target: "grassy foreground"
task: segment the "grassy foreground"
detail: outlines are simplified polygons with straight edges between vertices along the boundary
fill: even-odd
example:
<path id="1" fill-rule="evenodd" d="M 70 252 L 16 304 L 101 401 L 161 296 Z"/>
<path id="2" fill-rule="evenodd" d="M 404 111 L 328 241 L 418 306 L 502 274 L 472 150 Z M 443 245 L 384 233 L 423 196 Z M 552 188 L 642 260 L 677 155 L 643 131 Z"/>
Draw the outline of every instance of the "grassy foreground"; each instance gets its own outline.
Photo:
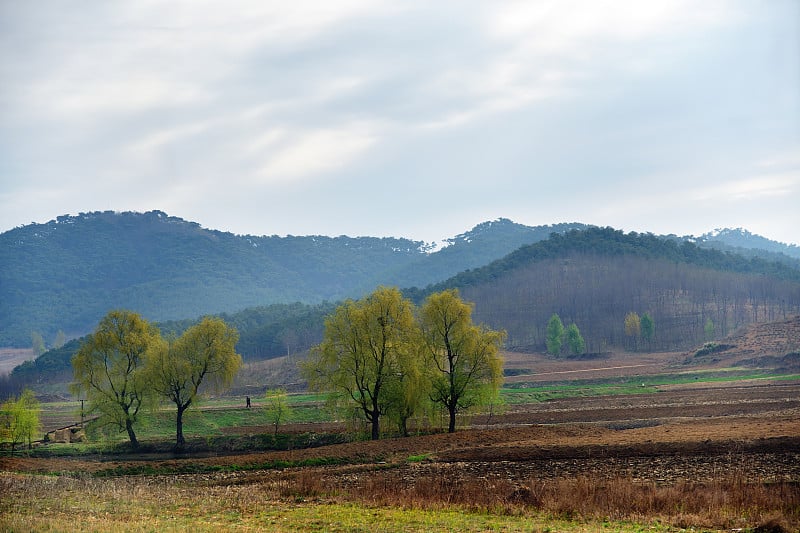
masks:
<path id="1" fill-rule="evenodd" d="M 9 532 L 50 531 L 119 532 L 181 531 L 208 532 L 220 531 L 327 532 L 374 532 L 385 531 L 424 532 L 434 531 L 449 532 L 519 531 L 532 532 L 667 532 L 682 531 L 659 523 L 642 524 L 608 521 L 565 520 L 541 514 L 502 512 L 474 512 L 452 507 L 436 509 L 418 509 L 378 506 L 349 502 L 334 495 L 301 496 L 294 486 L 277 481 L 271 484 L 203 486 L 203 481 L 185 482 L 173 477 L 155 478 L 78 479 L 66 477 L 0 473 L 0 530 Z"/>

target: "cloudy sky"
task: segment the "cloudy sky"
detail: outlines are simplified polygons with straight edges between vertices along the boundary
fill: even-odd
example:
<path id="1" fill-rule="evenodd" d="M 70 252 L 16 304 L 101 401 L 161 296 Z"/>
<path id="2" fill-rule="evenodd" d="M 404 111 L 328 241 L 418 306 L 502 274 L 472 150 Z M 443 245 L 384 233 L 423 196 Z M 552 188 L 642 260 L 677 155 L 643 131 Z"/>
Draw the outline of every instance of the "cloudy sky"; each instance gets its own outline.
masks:
<path id="1" fill-rule="evenodd" d="M 740 227 L 782 242 L 800 243 L 800 4 L 797 0 L 475 1 L 140 0 L 130 1 L 0 0 L 0 231 L 62 215 L 101 210 L 136 211 L 161 210 L 211 228 L 243 234 L 393 236 L 436 241 L 459 234 L 484 221 L 504 217 L 528 225 L 573 221 L 638 231 L 697 235 L 719 227 Z"/>

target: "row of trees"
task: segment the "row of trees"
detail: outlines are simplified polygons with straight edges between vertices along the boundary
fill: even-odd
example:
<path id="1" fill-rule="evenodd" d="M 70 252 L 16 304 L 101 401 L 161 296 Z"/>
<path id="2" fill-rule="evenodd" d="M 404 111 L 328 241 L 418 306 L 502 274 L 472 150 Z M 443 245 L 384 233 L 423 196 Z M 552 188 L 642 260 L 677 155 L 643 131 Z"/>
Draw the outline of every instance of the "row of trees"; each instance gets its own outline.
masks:
<path id="1" fill-rule="evenodd" d="M 430 295 L 419 309 L 396 288 L 382 287 L 359 301 L 348 300 L 326 318 L 323 341 L 312 350 L 309 360 L 301 368 L 312 389 L 332 393 L 331 398 L 356 408 L 370 425 L 372 439 L 380 438 L 380 419 L 385 416 L 395 421 L 403 435 L 408 433 L 407 422 L 436 404 L 449 411 L 449 432 L 455 431 L 456 415 L 463 410 L 493 400 L 502 380 L 502 360 L 499 351 L 506 334 L 472 323 L 472 305 L 461 300 L 457 290 L 448 290 Z"/>
<path id="2" fill-rule="evenodd" d="M 565 329 L 561 320 L 558 314 L 553 314 L 548 322 L 546 333 L 546 350 L 548 354 L 555 356 L 559 356 L 562 352 L 565 343 L 573 355 L 578 355 L 586 352 L 586 345 L 584 340 L 577 325 L 573 323 Z"/>
<path id="3" fill-rule="evenodd" d="M 37 357 L 45 353 L 48 349 L 43 336 L 37 331 L 31 331 L 31 346 L 35 356 Z M 66 342 L 66 334 L 60 329 L 56 334 L 55 338 L 52 344 L 51 348 L 56 349 L 61 348 Z"/>
<path id="4" fill-rule="evenodd" d="M 10 398 L 0 406 L 0 442 L 10 443 L 12 453 L 17 445 L 27 443 L 30 449 L 34 437 L 41 429 L 40 416 L 40 404 L 31 389 L 25 389 L 19 396 Z"/>
<path id="5" fill-rule="evenodd" d="M 640 316 L 634 312 L 630 312 L 625 316 L 624 323 L 624 329 L 626 337 L 630 338 L 631 346 L 634 350 L 639 349 L 639 339 L 644 340 L 650 348 L 655 332 L 655 322 L 649 313 L 645 312 Z"/>
<path id="6" fill-rule="evenodd" d="M 241 357 L 234 349 L 239 333 L 219 318 L 207 317 L 188 329 L 179 337 L 162 338 L 159 330 L 136 313 L 118 310 L 109 313 L 102 319 L 94 333 L 88 336 L 72 360 L 75 381 L 72 386 L 72 393 L 88 400 L 88 412 L 98 414 L 102 424 L 115 426 L 126 432 L 133 447 L 138 447 L 135 426 L 143 408 L 156 406 L 161 401 L 167 400 L 176 406 L 176 445 L 181 448 L 185 443 L 182 426 L 184 412 L 192 406 L 203 392 L 220 392 L 230 386 L 242 363 Z"/>
<path id="7" fill-rule="evenodd" d="M 586 344 L 577 325 L 573 323 L 565 329 L 559 315 L 554 313 L 547 324 L 545 345 L 547 353 L 554 356 L 560 356 L 565 345 L 569 348 L 571 354 L 578 355 L 586 352 Z M 645 341 L 650 348 L 655 332 L 655 322 L 651 315 L 646 312 L 641 315 L 630 311 L 624 318 L 624 328 L 625 334 L 630 341 L 629 346 L 634 349 L 638 349 L 640 340 Z M 714 323 L 708 318 L 705 329 L 707 337 L 713 334 Z"/>

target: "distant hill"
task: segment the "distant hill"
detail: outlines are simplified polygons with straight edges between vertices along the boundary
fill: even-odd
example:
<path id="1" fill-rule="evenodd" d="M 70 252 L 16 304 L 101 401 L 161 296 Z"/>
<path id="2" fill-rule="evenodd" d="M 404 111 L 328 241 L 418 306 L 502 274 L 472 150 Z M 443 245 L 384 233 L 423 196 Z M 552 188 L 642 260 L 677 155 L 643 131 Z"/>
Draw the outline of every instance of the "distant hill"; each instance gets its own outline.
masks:
<path id="1" fill-rule="evenodd" d="M 545 328 L 550 315 L 558 313 L 565 325 L 577 324 L 591 353 L 611 350 L 654 351 L 686 350 L 723 337 L 748 324 L 778 321 L 800 314 L 800 270 L 782 263 L 703 248 L 691 242 L 647 234 L 625 233 L 612 228 L 589 228 L 553 234 L 549 238 L 521 247 L 488 265 L 468 270 L 422 289 L 411 287 L 403 291 L 419 304 L 430 292 L 457 287 L 465 299 L 475 304 L 475 320 L 508 332 L 508 350 L 544 352 Z M 238 329 L 241 337 L 236 349 L 249 361 L 302 353 L 322 338 L 324 317 L 334 309 L 335 302 L 315 304 L 272 304 L 221 314 L 224 319 Z M 12 387 L 35 383 L 50 383 L 54 379 L 69 379 L 69 359 L 79 345 L 74 341 L 14 369 Z M 623 327 L 626 314 L 633 312 L 642 317 L 647 312 L 655 321 L 655 335 L 647 340 L 640 335 L 629 336 Z M 197 315 L 190 319 L 159 322 L 163 333 L 180 333 L 196 319 Z"/>
<path id="2" fill-rule="evenodd" d="M 679 240 L 687 240 L 696 244 L 700 247 L 734 253 L 747 257 L 756 257 L 774 262 L 779 262 L 800 270 L 800 247 L 793 245 L 789 245 L 770 240 L 758 235 L 753 234 L 741 228 L 736 229 L 720 229 L 704 234 L 699 237 L 684 237 Z"/>
<path id="3" fill-rule="evenodd" d="M 41 333 L 48 343 L 62 330 L 70 339 L 89 333 L 108 310 L 115 308 L 133 309 L 153 321 L 177 320 L 279 303 L 316 303 L 361 296 L 378 285 L 423 286 L 445 279 L 463 270 L 484 265 L 523 245 L 548 237 L 551 232 L 578 228 L 584 225 L 568 224 L 530 228 L 503 219 L 483 224 L 450 240 L 445 248 L 434 253 L 426 243 L 400 238 L 300 236 L 243 236 L 206 229 L 194 223 L 156 211 L 145 213 L 118 213 L 109 211 L 59 217 L 45 224 L 31 224 L 0 234 L 0 346 L 30 347 L 32 330 Z"/>
<path id="4" fill-rule="evenodd" d="M 566 324 L 575 323 L 582 332 L 589 350 L 597 352 L 613 349 L 681 350 L 727 334 L 748 323 L 774 321 L 800 313 L 800 270 L 782 263 L 699 247 L 693 243 L 645 234 L 625 233 L 611 228 L 589 228 L 585 230 L 553 235 L 549 239 L 525 246 L 486 266 L 461 273 L 452 278 L 422 290 L 405 291 L 416 301 L 421 301 L 429 292 L 458 287 L 465 299 L 475 302 L 475 319 L 508 331 L 507 345 L 510 349 L 544 351 L 546 322 L 554 312 Z M 646 312 L 656 321 L 655 335 L 650 339 L 626 335 L 624 317 L 631 312 L 641 316 Z"/>
<path id="5" fill-rule="evenodd" d="M 244 236 L 202 228 L 199 224 L 155 211 L 140 213 L 106 211 L 59 217 L 47 223 L 26 225 L 0 234 L 0 347 L 30 347 L 32 332 L 40 332 L 49 345 L 61 330 L 71 339 L 90 332 L 105 313 L 114 308 L 132 309 L 157 322 L 190 319 L 204 314 L 233 313 L 249 308 L 291 303 L 315 304 L 359 297 L 381 284 L 422 289 L 465 272 L 464 276 L 474 276 L 483 267 L 510 254 L 506 262 L 521 257 L 513 251 L 548 239 L 550 235 L 592 228 L 586 224 L 574 223 L 529 227 L 503 219 L 483 223 L 446 241 L 446 246 L 434 251 L 430 244 L 403 238 L 301 236 Z M 771 263 L 777 260 L 800 271 L 800 260 L 785 254 L 797 252 L 797 247 L 782 245 L 740 230 L 721 230 L 696 239 L 669 237 L 676 242 L 697 241 L 697 247 L 719 247 Z"/>
<path id="6" fill-rule="evenodd" d="M 760 250 L 774 254 L 780 254 L 800 260 L 800 247 L 796 245 L 780 243 L 752 233 L 742 228 L 731 229 L 725 228 L 706 233 L 697 238 L 696 241 L 701 246 L 735 250 L 740 253 L 743 251 L 747 251 L 751 252 Z"/>

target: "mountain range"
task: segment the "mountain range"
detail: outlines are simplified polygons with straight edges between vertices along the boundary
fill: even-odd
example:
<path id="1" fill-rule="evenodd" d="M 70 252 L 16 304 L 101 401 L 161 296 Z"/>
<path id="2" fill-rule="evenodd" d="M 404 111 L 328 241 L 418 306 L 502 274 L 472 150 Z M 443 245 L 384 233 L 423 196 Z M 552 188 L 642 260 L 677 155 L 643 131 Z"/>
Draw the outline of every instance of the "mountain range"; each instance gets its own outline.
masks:
<path id="1" fill-rule="evenodd" d="M 524 247 L 549 239 L 552 234 L 567 235 L 592 228 L 579 222 L 529 227 L 504 219 L 486 222 L 448 240 L 438 250 L 423 242 L 404 238 L 238 235 L 212 230 L 159 211 L 143 213 L 106 211 L 61 216 L 47 223 L 22 226 L 0 234 L 0 346 L 31 346 L 31 332 L 39 332 L 50 345 L 61 331 L 67 339 L 87 334 L 110 308 L 124 308 L 138 311 L 151 321 L 182 320 L 212 313 L 234 313 L 246 308 L 279 304 L 316 304 L 360 297 L 381 284 L 420 289 L 445 282 L 460 273 L 475 272 Z M 657 239 L 692 244 L 698 248 L 716 248 L 800 270 L 800 248 L 784 245 L 741 230 L 721 230 L 698 237 L 665 236 Z"/>

